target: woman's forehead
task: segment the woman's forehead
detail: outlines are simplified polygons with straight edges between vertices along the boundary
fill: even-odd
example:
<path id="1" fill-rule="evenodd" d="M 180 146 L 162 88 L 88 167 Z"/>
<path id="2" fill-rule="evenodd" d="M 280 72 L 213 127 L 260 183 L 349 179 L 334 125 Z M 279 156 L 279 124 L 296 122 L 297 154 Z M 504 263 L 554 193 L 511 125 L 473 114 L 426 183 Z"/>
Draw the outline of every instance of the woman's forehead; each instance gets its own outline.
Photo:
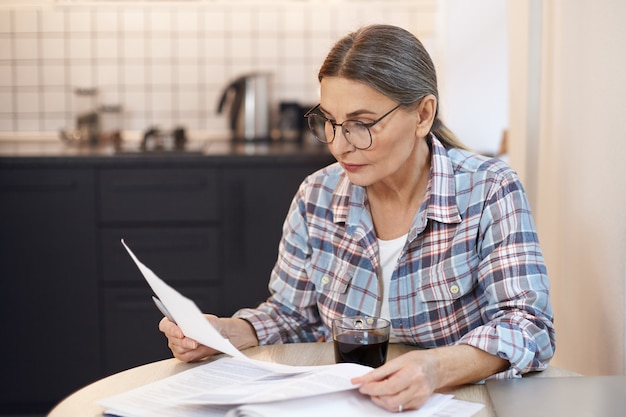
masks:
<path id="1" fill-rule="evenodd" d="M 340 77 L 326 77 L 321 80 L 320 89 L 320 101 L 322 110 L 332 113 L 339 112 L 343 115 L 361 111 L 365 109 L 370 110 L 374 113 L 379 111 L 378 107 L 394 103 L 392 100 L 363 82 Z"/>

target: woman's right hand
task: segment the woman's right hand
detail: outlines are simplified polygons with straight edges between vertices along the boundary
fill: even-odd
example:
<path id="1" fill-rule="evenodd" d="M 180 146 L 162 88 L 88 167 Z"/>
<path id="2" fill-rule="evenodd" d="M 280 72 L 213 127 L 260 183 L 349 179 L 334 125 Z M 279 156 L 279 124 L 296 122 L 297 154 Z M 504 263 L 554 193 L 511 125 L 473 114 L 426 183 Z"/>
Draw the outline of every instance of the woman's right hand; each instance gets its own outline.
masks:
<path id="1" fill-rule="evenodd" d="M 198 361 L 221 352 L 201 344 L 195 340 L 184 336 L 182 331 L 175 323 L 164 317 L 159 323 L 159 330 L 164 333 L 168 340 L 168 346 L 173 353 L 174 357 L 184 362 L 189 362 Z M 223 337 L 228 339 L 239 350 L 259 345 L 255 330 L 247 321 L 237 318 L 219 318 L 215 315 L 205 314 L 205 318 Z"/>
<path id="2" fill-rule="evenodd" d="M 174 357 L 184 362 L 191 362 L 198 361 L 220 352 L 199 343 L 195 340 L 184 336 L 183 332 L 175 323 L 164 317 L 159 323 L 159 330 L 164 333 L 168 340 L 168 346 L 173 353 Z M 212 324 L 217 321 L 217 316 L 205 315 L 208 321 Z"/>

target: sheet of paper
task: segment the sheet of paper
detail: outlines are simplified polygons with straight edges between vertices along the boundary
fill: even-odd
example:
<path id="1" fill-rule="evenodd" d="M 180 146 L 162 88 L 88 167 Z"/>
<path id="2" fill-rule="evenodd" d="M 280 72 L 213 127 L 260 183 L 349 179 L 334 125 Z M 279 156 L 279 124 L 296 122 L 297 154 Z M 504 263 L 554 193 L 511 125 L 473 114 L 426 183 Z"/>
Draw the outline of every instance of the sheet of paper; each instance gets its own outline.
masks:
<path id="1" fill-rule="evenodd" d="M 484 404 L 480 403 L 461 400 L 454 398 L 444 406 L 434 412 L 430 417 L 470 417 L 474 415 L 484 408 Z"/>
<path id="2" fill-rule="evenodd" d="M 141 262 L 139 260 L 122 239 L 122 243 L 146 280 L 149 285 L 157 296 L 165 306 L 185 335 L 197 341 L 202 344 L 235 357 L 246 358 L 243 354 L 231 344 L 229 340 L 221 336 L 217 330 L 208 322 L 202 313 L 193 301 L 183 296 L 163 281 L 150 269 Z"/>
<path id="3" fill-rule="evenodd" d="M 325 415 L 336 416 L 383 417 L 395 415 L 375 405 L 368 397 L 361 394 L 357 391 L 345 391 L 332 394 L 307 398 L 269 403 L 245 405 L 232 409 L 227 413 L 226 417 L 292 417 L 296 415 L 300 417 L 319 417 Z M 445 408 L 453 399 L 453 395 L 434 394 L 425 405 L 418 410 L 408 410 L 398 415 L 402 417 L 435 417 L 437 412 Z M 462 414 L 457 417 L 468 417 Z"/>
<path id="4" fill-rule="evenodd" d="M 371 369 L 356 364 L 346 363 L 336 364 L 329 366 L 314 367 L 310 372 L 286 374 L 272 371 L 255 363 L 239 363 L 235 360 L 228 364 L 222 358 L 219 362 L 221 371 L 226 373 L 223 380 L 219 386 L 212 386 L 216 371 L 214 367 L 207 373 L 202 374 L 208 379 L 201 382 L 212 389 L 178 398 L 181 403 L 192 404 L 210 404 L 223 405 L 228 404 L 235 405 L 245 403 L 263 403 L 311 396 L 355 389 L 357 387 L 350 382 L 352 378 L 363 375 Z M 235 383 L 228 384 L 226 380 L 234 377 L 238 378 L 238 374 L 253 375 L 251 379 L 239 380 Z"/>
<path id="5" fill-rule="evenodd" d="M 125 416 L 142 416 L 151 415 L 156 410 L 166 410 L 173 415 L 196 416 L 182 411 L 204 410 L 203 412 L 223 413 L 235 405 L 251 402 L 261 402 L 281 400 L 288 398 L 299 398 L 331 392 L 350 390 L 356 387 L 349 382 L 351 378 L 362 374 L 367 368 L 352 364 L 338 364 L 326 367 L 320 367 L 319 371 L 301 374 L 287 374 L 274 372 L 253 362 L 242 361 L 235 358 L 225 357 L 138 388 L 102 400 L 97 403 L 112 413 Z M 173 414 L 173 411 L 180 411 L 180 414 Z"/>

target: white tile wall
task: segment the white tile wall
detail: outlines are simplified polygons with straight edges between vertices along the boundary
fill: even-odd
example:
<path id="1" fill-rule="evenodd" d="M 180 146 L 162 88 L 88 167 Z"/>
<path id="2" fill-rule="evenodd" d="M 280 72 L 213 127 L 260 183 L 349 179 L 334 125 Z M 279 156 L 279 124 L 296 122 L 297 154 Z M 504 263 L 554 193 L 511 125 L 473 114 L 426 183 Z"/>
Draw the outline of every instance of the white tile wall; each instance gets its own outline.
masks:
<path id="1" fill-rule="evenodd" d="M 419 36 L 433 55 L 437 0 L 389 0 L 385 1 L 349 0 L 236 0 L 207 0 L 201 1 L 109 3 L 94 1 L 68 3 L 49 0 L 53 7 L 27 8 L 17 6 L 0 8 L 0 132 L 49 132 L 74 126 L 73 90 L 80 87 L 97 87 L 99 104 L 121 104 L 124 110 L 123 129 L 141 131 L 153 124 L 168 128 L 179 123 L 193 130 L 225 129 L 226 119 L 215 112 L 222 89 L 229 81 L 243 73 L 260 70 L 274 73 L 276 100 L 311 104 L 317 101 L 317 70 L 330 47 L 342 35 L 362 25 L 370 23 L 389 23 L 401 25 Z"/>

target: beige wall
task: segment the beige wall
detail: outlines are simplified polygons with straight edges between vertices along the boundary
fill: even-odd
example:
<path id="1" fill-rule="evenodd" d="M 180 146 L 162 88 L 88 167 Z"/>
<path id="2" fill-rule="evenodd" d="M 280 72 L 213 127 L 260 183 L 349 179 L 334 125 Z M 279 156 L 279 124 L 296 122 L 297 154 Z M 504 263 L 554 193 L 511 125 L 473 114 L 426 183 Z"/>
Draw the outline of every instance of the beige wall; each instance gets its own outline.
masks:
<path id="1" fill-rule="evenodd" d="M 511 30 L 511 134 L 511 164 L 520 172 L 530 196 L 552 284 L 552 296 L 557 328 L 557 354 L 552 364 L 588 374 L 623 374 L 625 370 L 626 180 L 626 56 L 626 3 L 621 0 L 509 0 L 509 19 Z"/>

